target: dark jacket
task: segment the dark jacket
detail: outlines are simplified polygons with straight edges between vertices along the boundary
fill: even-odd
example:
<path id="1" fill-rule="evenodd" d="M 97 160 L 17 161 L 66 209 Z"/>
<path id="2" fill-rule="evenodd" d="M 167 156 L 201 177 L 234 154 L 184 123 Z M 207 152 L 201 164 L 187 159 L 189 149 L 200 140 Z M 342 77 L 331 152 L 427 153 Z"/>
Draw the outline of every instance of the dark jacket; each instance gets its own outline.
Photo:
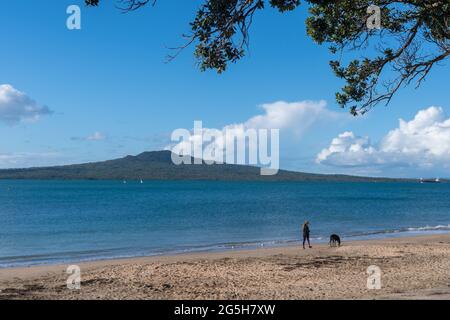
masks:
<path id="1" fill-rule="evenodd" d="M 303 234 L 305 235 L 309 235 L 310 233 L 309 225 L 308 224 L 304 224 L 303 227 Z"/>

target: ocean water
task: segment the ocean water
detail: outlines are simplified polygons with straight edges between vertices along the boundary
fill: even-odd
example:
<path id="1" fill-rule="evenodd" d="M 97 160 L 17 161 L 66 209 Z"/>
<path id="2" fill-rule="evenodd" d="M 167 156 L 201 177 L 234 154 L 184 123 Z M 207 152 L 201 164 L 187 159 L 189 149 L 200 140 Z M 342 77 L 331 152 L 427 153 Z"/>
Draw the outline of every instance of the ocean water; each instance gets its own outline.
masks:
<path id="1" fill-rule="evenodd" d="M 311 221 L 311 235 L 313 243 L 325 242 L 331 233 L 338 233 L 344 240 L 410 235 L 426 233 L 450 232 L 450 184 L 390 183 L 248 182 L 186 181 L 147 181 L 142 184 L 137 181 L 129 181 L 125 184 L 121 181 L 14 181 L 2 180 L 0 184 L 0 267 L 72 262 L 90 260 L 199 251 L 209 251 L 284 245 L 299 242 L 301 225 L 305 219 Z"/>

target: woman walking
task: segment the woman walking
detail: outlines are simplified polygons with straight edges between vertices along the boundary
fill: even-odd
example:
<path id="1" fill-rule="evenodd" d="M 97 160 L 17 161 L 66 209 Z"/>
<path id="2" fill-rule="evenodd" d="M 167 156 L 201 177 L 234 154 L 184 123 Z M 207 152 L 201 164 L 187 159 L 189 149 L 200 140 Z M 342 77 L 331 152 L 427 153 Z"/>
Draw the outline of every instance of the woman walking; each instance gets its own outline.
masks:
<path id="1" fill-rule="evenodd" d="M 309 242 L 308 243 L 309 248 L 313 248 L 312 247 L 310 244 L 310 234 L 309 221 L 305 221 L 302 228 L 303 234 L 303 249 L 305 249 L 305 241 Z"/>

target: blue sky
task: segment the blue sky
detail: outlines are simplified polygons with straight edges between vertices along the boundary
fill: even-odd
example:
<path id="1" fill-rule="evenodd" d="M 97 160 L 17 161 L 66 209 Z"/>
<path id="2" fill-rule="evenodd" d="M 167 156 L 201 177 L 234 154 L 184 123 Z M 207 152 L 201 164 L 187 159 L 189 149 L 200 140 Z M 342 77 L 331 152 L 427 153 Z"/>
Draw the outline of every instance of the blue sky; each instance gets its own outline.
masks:
<path id="1" fill-rule="evenodd" d="M 326 101 L 323 118 L 319 115 L 312 120 L 299 115 L 298 122 L 281 129 L 281 168 L 326 173 L 330 172 L 399 176 L 450 176 L 446 162 L 450 141 L 446 120 L 450 115 L 449 65 L 435 68 L 425 83 L 416 91 L 413 87 L 400 90 L 388 107 L 379 106 L 366 116 L 354 119 L 336 105 L 333 95 L 342 84 L 332 73 L 328 65 L 331 57 L 326 47 L 316 45 L 306 35 L 304 22 L 307 10 L 303 7 L 289 14 L 280 14 L 271 8 L 257 15 L 251 30 L 250 51 L 246 57 L 223 74 L 199 71 L 192 53 L 193 48 L 188 48 L 174 61 L 165 64 L 168 48 L 183 44 L 182 33 L 189 31 L 189 23 L 201 1 L 159 1 L 155 8 L 149 7 L 124 15 L 108 0 L 99 8 L 85 8 L 81 0 L 45 0 L 37 1 L 17 0 L 0 9 L 0 35 L 2 42 L 0 53 L 0 85 L 9 85 L 9 92 L 18 92 L 33 100 L 39 113 L 47 106 L 50 112 L 39 114 L 39 118 L 0 122 L 0 168 L 37 166 L 102 160 L 163 148 L 169 144 L 170 133 L 176 128 L 192 128 L 194 120 L 201 120 L 207 128 L 222 128 L 230 124 L 243 123 L 255 116 L 265 114 L 261 105 L 284 101 L 286 106 L 311 100 L 312 105 L 320 105 L 319 101 Z M 414 154 L 414 161 L 398 160 L 401 150 L 397 142 L 387 137 L 390 131 L 398 129 L 397 140 L 411 139 L 410 144 L 417 143 L 407 134 L 412 130 L 437 145 L 432 151 L 423 147 Z M 66 28 L 66 9 L 71 3 L 82 6 L 82 29 L 70 31 Z M 408 132 L 399 129 L 399 119 L 410 121 L 422 110 L 429 110 L 421 114 L 428 119 L 427 126 L 418 128 L 414 122 Z M 329 144 L 335 137 L 345 150 L 345 144 L 362 146 L 362 152 L 349 154 L 345 151 L 335 153 Z M 432 155 L 421 164 L 423 148 Z M 331 150 L 321 161 L 316 158 L 325 149 Z M 429 128 L 440 130 L 436 136 L 428 136 Z M 296 135 L 294 126 L 305 127 L 301 135 Z M 348 135 L 338 136 L 349 131 L 355 136 Z M 412 159 L 410 154 L 405 154 L 404 158 Z M 392 156 L 393 145 L 397 148 Z M 430 106 L 441 107 L 430 110 Z"/>

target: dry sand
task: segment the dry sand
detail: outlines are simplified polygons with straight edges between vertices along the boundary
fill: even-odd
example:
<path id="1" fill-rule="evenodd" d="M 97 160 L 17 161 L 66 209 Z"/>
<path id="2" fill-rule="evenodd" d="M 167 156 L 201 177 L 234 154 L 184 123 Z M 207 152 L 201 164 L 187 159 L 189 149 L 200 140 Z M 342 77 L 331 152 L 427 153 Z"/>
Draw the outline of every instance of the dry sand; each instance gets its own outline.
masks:
<path id="1" fill-rule="evenodd" d="M 24 268 L 0 269 L 0 299 L 450 299 L 450 234 L 417 237 L 349 242 L 338 248 L 330 248 L 325 245 L 317 245 L 310 249 L 304 250 L 297 246 L 216 253 L 207 253 L 80 263 L 82 281 L 80 290 L 69 290 L 65 284 L 68 276 L 65 272 L 67 265 L 44 266 Z M 382 273 L 380 290 L 368 290 L 366 269 L 371 265 L 380 266 Z"/>

